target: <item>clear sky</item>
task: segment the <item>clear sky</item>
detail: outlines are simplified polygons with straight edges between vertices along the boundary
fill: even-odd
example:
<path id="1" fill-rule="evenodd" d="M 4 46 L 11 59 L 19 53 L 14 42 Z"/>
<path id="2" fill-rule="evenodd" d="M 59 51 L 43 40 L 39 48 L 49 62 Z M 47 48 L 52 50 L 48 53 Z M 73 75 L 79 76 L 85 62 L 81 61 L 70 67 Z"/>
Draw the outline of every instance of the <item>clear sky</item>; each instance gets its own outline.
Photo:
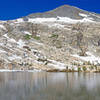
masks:
<path id="1" fill-rule="evenodd" d="M 100 13 L 100 0 L 0 0 L 0 20 L 16 19 L 17 18 L 28 15 L 28 14 L 38 12 L 44 12 L 50 10 L 51 10 L 62 5 L 66 4 L 78 7 L 82 9 L 98 13 Z"/>

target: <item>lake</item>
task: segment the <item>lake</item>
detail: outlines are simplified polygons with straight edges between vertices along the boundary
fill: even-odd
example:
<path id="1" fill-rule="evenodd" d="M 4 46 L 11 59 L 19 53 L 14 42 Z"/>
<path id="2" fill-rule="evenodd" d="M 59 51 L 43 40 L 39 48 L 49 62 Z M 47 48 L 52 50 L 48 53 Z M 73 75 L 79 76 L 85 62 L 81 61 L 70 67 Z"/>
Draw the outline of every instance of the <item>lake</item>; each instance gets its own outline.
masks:
<path id="1" fill-rule="evenodd" d="M 100 100 L 100 74 L 98 73 L 56 73 L 38 72 L 0 72 L 0 100 Z"/>

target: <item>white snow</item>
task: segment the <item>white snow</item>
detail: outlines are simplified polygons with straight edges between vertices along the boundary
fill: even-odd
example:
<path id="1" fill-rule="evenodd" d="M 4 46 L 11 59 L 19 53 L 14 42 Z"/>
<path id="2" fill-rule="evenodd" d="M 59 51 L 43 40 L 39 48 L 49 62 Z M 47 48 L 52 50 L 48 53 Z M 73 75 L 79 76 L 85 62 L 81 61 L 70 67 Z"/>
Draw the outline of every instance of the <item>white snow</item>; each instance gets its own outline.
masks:
<path id="1" fill-rule="evenodd" d="M 92 22 L 90 23 L 95 22 L 91 19 L 93 18 L 84 18 L 78 22 L 84 22 L 84 23 L 88 22 Z"/>
<path id="2" fill-rule="evenodd" d="M 68 17 L 60 17 L 59 16 L 56 18 L 30 18 L 29 17 L 28 22 L 37 23 L 44 23 L 42 24 L 49 22 L 57 22 L 70 23 L 84 22 L 95 22 L 93 21 L 92 20 L 92 19 L 88 17 L 88 15 L 81 13 L 79 13 L 79 15 L 85 17 L 83 19 L 79 20 L 72 19 Z M 18 20 L 14 23 L 21 23 L 25 21 L 21 18 L 17 19 Z M 64 26 L 60 26 L 56 24 L 53 26 L 62 27 Z M 59 18 L 59 21 L 58 19 Z"/>
<path id="3" fill-rule="evenodd" d="M 9 41 L 8 39 L 8 41 L 16 43 L 16 40 L 11 38 Z"/>
<path id="4" fill-rule="evenodd" d="M 94 22 L 92 20 L 88 18 L 84 18 L 79 20 L 72 19 L 67 17 L 60 17 L 60 20 L 58 21 L 68 23 L 73 23 L 84 22 L 84 23 L 87 22 Z"/>
<path id="5" fill-rule="evenodd" d="M 20 39 L 17 43 L 19 48 L 23 48 L 21 47 L 25 46 L 25 42 L 24 41 Z"/>
<path id="6" fill-rule="evenodd" d="M 4 29 L 5 31 L 6 29 L 4 25 L 0 25 L 0 28 Z"/>
<path id="7" fill-rule="evenodd" d="M 31 35 L 31 33 L 27 31 L 24 31 L 24 35 L 25 34 Z"/>
<path id="8" fill-rule="evenodd" d="M 38 44 L 36 45 L 41 45 L 41 46 L 45 44 L 41 43 L 35 41 L 32 43 Z"/>
<path id="9" fill-rule="evenodd" d="M 52 66 L 60 70 L 66 69 L 66 65 L 63 63 L 58 62 L 54 60 L 49 60 L 53 63 L 49 63 L 48 66 Z"/>
<path id="10" fill-rule="evenodd" d="M 76 66 L 71 67 L 76 71 L 78 71 L 78 67 Z"/>
<path id="11" fill-rule="evenodd" d="M 6 53 L 6 51 L 2 50 L 0 50 L 0 53 Z"/>
<path id="12" fill-rule="evenodd" d="M 9 38 L 7 34 L 2 35 L 7 38 L 9 42 L 13 42 L 16 43 L 16 40 L 12 38 Z"/>
<path id="13" fill-rule="evenodd" d="M 8 40 L 9 38 L 7 34 L 6 34 L 2 35 L 7 38 Z"/>
<path id="14" fill-rule="evenodd" d="M 66 67 L 60 66 L 61 65 L 57 64 L 58 65 L 50 63 L 49 65 L 48 63 L 48 66 L 52 66 L 60 70 L 66 69 Z"/>
<path id="15" fill-rule="evenodd" d="M 4 69 L 0 69 L 0 72 L 41 72 L 43 70 L 36 70 L 38 69 L 30 70 L 14 70 Z"/>
<path id="16" fill-rule="evenodd" d="M 83 13 L 79 13 L 80 16 L 84 17 L 88 17 L 88 15 Z"/>
<path id="17" fill-rule="evenodd" d="M 29 22 L 41 23 L 46 22 L 52 22 L 56 21 L 56 18 L 29 18 Z"/>
<path id="18" fill-rule="evenodd" d="M 95 22 L 91 20 L 93 19 L 87 17 L 86 19 L 86 17 L 80 20 L 77 20 L 66 17 L 59 17 L 59 20 L 56 19 L 58 18 L 29 18 L 29 22 L 39 23 L 52 22 L 60 22 L 67 23 L 71 23 L 84 22 Z"/>
<path id="19" fill-rule="evenodd" d="M 3 43 L 0 43 L 0 46 L 3 46 Z"/>
<path id="20" fill-rule="evenodd" d="M 41 70 L 33 69 L 35 70 L 26 70 L 29 72 L 41 72 L 43 70 L 39 69 Z"/>
<path id="21" fill-rule="evenodd" d="M 13 55 L 7 58 L 12 61 L 13 60 L 18 59 L 22 59 L 22 57 L 15 55 Z"/>
<path id="22" fill-rule="evenodd" d="M 80 56 L 76 54 L 75 55 L 71 55 L 85 61 L 90 61 L 90 63 L 94 63 L 95 64 L 100 63 L 100 57 L 97 57 L 92 54 L 93 53 L 87 52 L 87 55 L 89 56 Z"/>
<path id="23" fill-rule="evenodd" d="M 20 19 L 17 19 L 17 23 L 19 23 L 24 22 L 22 18 L 18 18 Z"/>
<path id="24" fill-rule="evenodd" d="M 64 25 L 58 24 L 60 23 L 56 23 L 54 24 L 47 24 L 49 28 L 53 27 L 60 28 L 64 28 Z"/>
<path id="25" fill-rule="evenodd" d="M 0 72 L 21 72 L 23 70 L 14 70 L 4 69 L 0 69 Z"/>

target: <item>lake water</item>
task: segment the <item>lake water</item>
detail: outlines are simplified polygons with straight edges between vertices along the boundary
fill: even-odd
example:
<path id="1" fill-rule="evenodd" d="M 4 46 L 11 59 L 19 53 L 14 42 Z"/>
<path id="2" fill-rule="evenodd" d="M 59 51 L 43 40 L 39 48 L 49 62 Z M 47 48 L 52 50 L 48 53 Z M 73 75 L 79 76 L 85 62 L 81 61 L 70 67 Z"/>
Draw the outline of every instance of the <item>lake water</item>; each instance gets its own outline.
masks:
<path id="1" fill-rule="evenodd" d="M 0 100 L 100 100 L 100 74 L 98 73 L 55 73 L 37 72 L 0 72 Z"/>

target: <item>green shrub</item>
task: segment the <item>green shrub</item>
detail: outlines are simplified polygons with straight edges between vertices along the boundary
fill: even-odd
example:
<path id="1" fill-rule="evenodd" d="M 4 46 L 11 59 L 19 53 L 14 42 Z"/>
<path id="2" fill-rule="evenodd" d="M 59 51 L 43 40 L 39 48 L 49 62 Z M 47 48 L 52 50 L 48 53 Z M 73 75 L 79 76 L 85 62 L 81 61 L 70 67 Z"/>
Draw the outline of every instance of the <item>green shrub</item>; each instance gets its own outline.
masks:
<path id="1" fill-rule="evenodd" d="M 35 40 L 40 40 L 40 37 L 38 36 L 34 36 L 27 34 L 24 36 L 26 40 L 28 40 L 32 38 L 37 39 Z"/>
<path id="2" fill-rule="evenodd" d="M 80 66 L 79 68 L 78 66 L 78 72 L 82 71 L 81 70 Z"/>
<path id="3" fill-rule="evenodd" d="M 73 64 L 74 65 L 78 65 L 75 61 Z"/>
<path id="4" fill-rule="evenodd" d="M 82 65 L 78 63 L 77 66 L 78 66 Z"/>
<path id="5" fill-rule="evenodd" d="M 57 34 L 53 34 L 49 37 L 51 38 L 55 37 L 53 38 L 58 38 L 58 35 Z"/>
<path id="6" fill-rule="evenodd" d="M 93 70 L 94 68 L 94 66 L 90 66 L 90 69 Z"/>
<path id="7" fill-rule="evenodd" d="M 91 65 L 91 62 L 89 61 L 86 63 L 89 65 Z"/>
<path id="8" fill-rule="evenodd" d="M 62 48 L 62 44 L 61 41 L 57 40 L 54 42 L 54 46 L 56 46 L 56 48 Z"/>
<path id="9" fill-rule="evenodd" d="M 39 40 L 40 40 L 40 37 L 38 36 L 33 36 L 34 39 Z"/>
<path id="10" fill-rule="evenodd" d="M 90 66 L 90 68 L 91 70 L 96 69 L 97 71 L 97 66 L 95 65 L 94 65 Z"/>
<path id="11" fill-rule="evenodd" d="M 66 70 L 68 70 L 68 66 L 66 66 Z"/>
<path id="12" fill-rule="evenodd" d="M 84 65 L 87 63 L 83 62 L 83 66 Z"/>
<path id="13" fill-rule="evenodd" d="M 97 70 L 98 69 L 96 65 L 94 65 L 95 69 Z"/>
<path id="14" fill-rule="evenodd" d="M 72 68 L 72 72 L 75 72 L 74 68 Z"/>
<path id="15" fill-rule="evenodd" d="M 27 34 L 24 36 L 26 40 L 27 40 L 31 39 L 31 35 Z"/>
<path id="16" fill-rule="evenodd" d="M 86 71 L 87 69 L 84 65 L 83 67 L 83 71 Z"/>

